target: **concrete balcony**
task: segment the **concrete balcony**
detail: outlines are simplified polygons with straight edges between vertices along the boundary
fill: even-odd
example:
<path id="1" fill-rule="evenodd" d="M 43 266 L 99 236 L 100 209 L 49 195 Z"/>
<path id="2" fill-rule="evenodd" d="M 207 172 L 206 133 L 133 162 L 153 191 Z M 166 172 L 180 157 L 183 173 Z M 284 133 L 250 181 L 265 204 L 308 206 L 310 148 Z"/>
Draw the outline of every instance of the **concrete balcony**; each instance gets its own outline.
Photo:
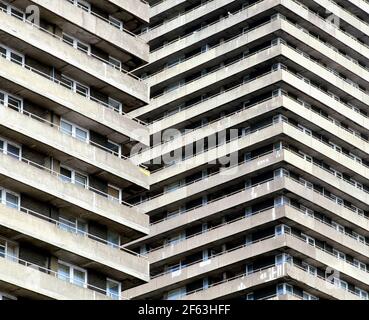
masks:
<path id="1" fill-rule="evenodd" d="M 130 14 L 131 14 L 135 16 L 141 20 L 147 23 L 149 23 L 150 19 L 150 7 L 148 3 L 144 1 L 140 0 L 127 1 L 125 0 L 107 0 L 108 2 L 117 6 L 121 8 Z"/>
<path id="2" fill-rule="evenodd" d="M 253 146 L 274 139 L 282 134 L 286 135 L 293 140 L 294 144 L 301 146 L 305 149 L 307 148 L 312 152 L 318 152 L 330 158 L 329 160 L 335 163 L 336 169 L 349 169 L 355 177 L 358 173 L 363 177 L 369 180 L 369 173 L 368 168 L 358 163 L 353 159 L 345 155 L 334 150 L 330 146 L 311 136 L 304 133 L 296 127 L 288 123 L 279 123 L 270 125 L 252 132 L 245 136 L 234 139 L 228 142 L 214 147 L 204 152 L 200 152 L 173 165 L 165 167 L 157 171 L 153 171 L 150 177 L 151 185 L 158 183 L 167 179 L 179 176 L 189 172 L 202 165 L 233 153 L 237 152 L 253 145 Z M 360 145 L 367 149 L 367 142 L 361 141 Z M 358 139 L 347 133 L 349 137 L 348 141 Z"/>
<path id="3" fill-rule="evenodd" d="M 288 244 L 285 236 L 276 237 L 272 237 L 263 241 L 257 242 L 246 247 L 244 247 L 219 255 L 208 260 L 192 264 L 180 270 L 165 273 L 151 279 L 149 283 L 124 291 L 123 296 L 128 298 L 143 299 L 148 298 L 152 293 L 159 294 L 172 289 L 180 284 L 183 285 L 189 281 L 193 281 L 210 272 L 215 271 L 220 271 L 230 265 L 243 262 L 247 259 L 283 248 Z"/>
<path id="4" fill-rule="evenodd" d="M 16 295 L 30 299 L 39 299 L 72 300 L 111 300 L 108 296 L 98 292 L 72 284 L 68 282 L 58 279 L 55 273 L 48 274 L 46 271 L 40 271 L 33 265 L 26 266 L 19 263 L 2 258 L 0 258 L 0 282 L 3 284 L 0 286 L 8 292 L 16 292 Z"/>
<path id="5" fill-rule="evenodd" d="M 150 54 L 149 63 L 157 63 L 179 52 L 187 52 L 192 50 L 198 43 L 202 41 L 206 42 L 206 39 L 222 33 L 245 22 L 245 20 L 255 18 L 280 4 L 280 0 L 274 0 L 270 1 L 264 1 L 256 3 L 256 4 L 222 20 L 217 23 L 212 24 L 197 32 L 194 32 L 183 37 L 153 51 Z"/>
<path id="6" fill-rule="evenodd" d="M 174 204 L 185 199 L 189 200 L 196 195 L 198 196 L 210 188 L 216 189 L 223 185 L 252 172 L 270 167 L 277 167 L 280 162 L 284 161 L 296 168 L 302 171 L 304 176 L 309 176 L 313 174 L 317 180 L 323 180 L 323 184 L 328 184 L 339 190 L 338 192 L 350 195 L 349 190 L 353 188 L 353 185 L 341 179 L 339 179 L 329 172 L 305 160 L 295 153 L 288 150 L 283 150 L 283 152 L 272 153 L 255 159 L 252 161 L 235 166 L 227 170 L 227 174 L 221 172 L 170 192 L 156 196 L 137 206 L 145 212 L 150 213 L 170 204 Z M 287 124 L 283 124 L 284 129 L 278 129 L 278 124 L 259 131 L 255 135 L 256 138 L 265 133 L 264 139 L 271 139 L 272 137 L 284 135 L 292 140 L 295 144 L 299 144 L 309 148 L 311 153 L 317 152 L 324 155 L 330 162 L 334 162 L 335 167 L 339 170 L 347 172 L 348 168 L 355 177 L 358 175 L 368 180 L 369 178 L 369 169 L 356 161 L 334 150 L 329 146 L 303 133 L 299 129 Z M 365 202 L 368 194 L 358 188 L 355 201 L 360 201 Z M 254 144 L 260 141 L 251 139 L 244 143 Z M 246 138 L 240 138 L 238 146 L 243 149 L 243 140 Z M 201 165 L 202 161 L 195 161 L 190 164 L 197 165 Z M 177 166 L 172 166 L 174 171 Z M 320 179 L 323 175 L 326 179 Z M 201 160 L 207 157 L 202 157 Z"/>
<path id="7" fill-rule="evenodd" d="M 49 108 L 71 121 L 83 122 L 85 127 L 96 127 L 100 133 L 110 138 L 117 142 L 123 142 L 129 137 L 135 140 L 142 141 L 147 145 L 149 140 L 148 130 L 142 125 L 124 115 L 120 115 L 111 109 L 78 94 L 47 78 L 3 58 L 0 58 L 0 77 L 4 79 L 4 89 L 11 88 L 13 91 L 22 92 L 23 96 L 35 99 L 40 99 L 46 103 Z"/>
<path id="8" fill-rule="evenodd" d="M 23 142 L 27 145 L 39 145 L 40 149 L 47 150 L 47 154 L 54 156 L 64 163 L 70 165 L 83 166 L 85 173 L 92 173 L 101 172 L 99 176 L 119 185 L 126 185 L 127 181 L 147 189 L 149 188 L 148 176 L 142 172 L 140 168 L 127 159 L 123 159 L 95 146 L 81 141 L 61 132 L 59 127 L 53 127 L 48 123 L 35 120 L 25 114 L 20 113 L 14 110 L 0 105 L 0 126 L 8 131 L 10 131 L 8 135 L 14 138 L 19 137 L 19 141 Z"/>
<path id="9" fill-rule="evenodd" d="M 64 0 L 32 0 L 32 2 L 44 9 L 56 15 L 54 23 L 61 25 L 65 25 L 64 19 L 73 24 L 76 31 L 76 27 L 82 29 L 89 33 L 92 37 L 94 42 L 100 42 L 99 45 L 104 47 L 104 42 L 108 43 L 146 62 L 148 61 L 149 55 L 149 47 L 143 40 L 127 32 L 118 29 L 101 19 L 83 10 Z"/>
<path id="10" fill-rule="evenodd" d="M 148 102 L 149 96 L 149 90 L 146 83 L 122 71 L 117 70 L 106 62 L 100 60 L 96 57 L 92 56 L 80 51 L 65 43 L 58 37 L 45 32 L 30 24 L 22 21 L 0 11 L 1 22 L 0 31 L 7 39 L 6 44 L 14 48 L 20 47 L 24 48 L 28 55 L 32 54 L 33 58 L 37 57 L 41 61 L 52 61 L 54 66 L 63 70 L 64 74 L 73 78 L 78 79 L 83 83 L 89 84 L 95 88 L 101 88 L 101 92 L 109 96 L 113 92 L 117 99 L 124 101 L 128 101 L 139 106 Z M 68 63 L 68 67 L 62 67 Z M 63 0 L 66 4 L 68 2 Z"/>
<path id="11" fill-rule="evenodd" d="M 299 18 L 296 19 L 301 19 L 300 21 L 308 22 L 319 29 L 319 32 L 323 32 L 330 40 L 331 43 L 342 48 L 347 48 L 356 55 L 360 55 L 362 58 L 367 59 L 368 55 L 369 47 L 364 45 L 360 42 L 348 34 L 342 31 L 333 24 L 327 22 L 326 20 L 295 1 L 283 0 L 279 0 L 282 7 L 281 12 L 283 14 L 290 14 L 291 12 Z M 364 24 L 360 27 L 363 28 Z"/>
<path id="12" fill-rule="evenodd" d="M 175 204 L 182 200 L 191 201 L 194 197 L 198 197 L 208 190 L 212 190 L 212 192 L 223 189 L 227 185 L 238 180 L 242 180 L 242 178 L 251 173 L 256 171 L 276 168 L 281 165 L 285 159 L 283 152 L 271 152 L 265 155 L 264 155 L 245 163 L 234 166 L 226 171 L 222 171 L 218 173 L 193 183 L 184 186 L 176 190 L 166 193 L 164 193 L 145 202 L 136 206 L 145 212 L 150 213 L 154 211 L 159 210 L 169 205 Z"/>
<path id="13" fill-rule="evenodd" d="M 152 98 L 149 105 L 133 111 L 128 114 L 134 117 L 139 117 L 146 113 L 154 111 L 157 112 L 161 110 L 169 104 L 178 103 L 186 98 L 187 99 L 208 91 L 210 86 L 215 84 L 219 87 L 233 80 L 238 80 L 241 78 L 240 74 L 257 66 L 280 55 L 281 55 L 281 46 L 274 46 L 269 48 L 268 48 L 230 65 L 226 68 L 222 68 L 217 71 L 208 74 L 185 84 L 181 87 Z"/>
<path id="14" fill-rule="evenodd" d="M 209 220 L 216 214 L 225 214 L 232 211 L 232 209 L 238 206 L 246 206 L 246 204 L 256 200 L 260 202 L 265 197 L 270 197 L 279 192 L 286 190 L 294 197 L 316 204 L 321 211 L 335 217 L 334 219 L 341 221 L 348 225 L 354 230 L 362 234 L 367 234 L 369 229 L 369 220 L 346 207 L 338 204 L 334 202 L 330 199 L 315 191 L 306 187 L 298 181 L 287 177 L 283 177 L 264 182 L 245 190 L 241 190 L 224 198 L 217 199 L 210 203 L 184 212 L 179 212 L 178 214 L 151 225 L 149 235 L 142 238 L 127 245 L 128 248 L 136 247 L 142 244 L 157 240 L 165 237 L 171 233 L 177 232 L 190 225 L 197 222 Z"/>
<path id="15" fill-rule="evenodd" d="M 259 271 L 248 276 L 246 275 L 226 281 L 213 286 L 208 289 L 188 294 L 181 299 L 186 300 L 199 300 L 203 299 L 210 300 L 231 298 L 241 294 L 244 291 L 251 288 L 257 288 L 258 286 L 262 286 L 266 283 L 272 283 L 287 277 L 287 278 L 298 282 L 299 287 L 301 285 L 309 290 L 313 289 L 315 291 L 325 295 L 326 298 L 344 300 L 357 300 L 361 299 L 357 295 L 339 288 L 321 278 L 316 277 L 301 269 L 293 265 L 285 264 L 286 265 L 275 266 L 268 269 Z"/>
<path id="16" fill-rule="evenodd" d="M 194 263 L 175 271 L 165 273 L 151 279 L 149 283 L 127 290 L 123 293 L 125 297 L 140 299 L 147 298 L 149 294 L 155 292 L 155 294 L 170 290 L 176 286 L 184 284 L 202 277 L 203 275 L 216 270 L 221 271 L 232 265 L 245 263 L 247 259 L 268 253 L 286 247 L 290 250 L 315 261 L 319 264 L 333 267 L 342 274 L 354 279 L 361 279 L 355 281 L 368 285 L 369 279 L 366 272 L 341 260 L 329 253 L 308 244 L 301 239 L 291 235 L 285 234 L 285 235 L 270 237 L 252 243 L 223 253 L 206 260 Z"/>
<path id="17" fill-rule="evenodd" d="M 211 246 L 215 246 L 239 237 L 253 229 L 257 229 L 263 226 L 269 225 L 278 221 L 289 221 L 288 225 L 296 225 L 301 230 L 317 236 L 327 238 L 334 247 L 348 251 L 360 260 L 365 261 L 369 261 L 369 247 L 353 238 L 345 234 L 339 232 L 331 226 L 311 217 L 294 207 L 290 206 L 283 206 L 264 210 L 249 217 L 244 217 L 205 232 L 190 237 L 182 241 L 155 249 L 149 252 L 148 256 L 151 268 L 177 261 L 191 254 Z"/>
<path id="18" fill-rule="evenodd" d="M 65 210 L 68 209 L 82 217 L 87 216 L 91 219 L 95 220 L 109 227 L 112 226 L 127 236 L 138 237 L 138 235 L 147 234 L 149 225 L 148 216 L 140 212 L 138 208 L 122 205 L 117 202 L 77 185 L 63 182 L 56 176 L 33 166 L 25 163 L 7 155 L 0 154 L 0 173 L 1 177 L 0 182 L 2 186 L 21 193 L 25 191 L 29 195 L 41 201 L 50 202 L 57 207 L 61 207 Z"/>
<path id="19" fill-rule="evenodd" d="M 183 29 L 189 27 L 197 22 L 203 17 L 210 14 L 214 14 L 214 11 L 218 10 L 226 6 L 231 7 L 233 0 L 214 0 L 204 4 L 201 4 L 193 9 L 173 19 L 166 21 L 162 24 L 156 27 L 152 28 L 146 33 L 141 35 L 142 39 L 148 42 L 163 36 L 163 35 L 174 34 L 182 33 Z M 151 8 L 151 13 L 152 15 L 156 6 Z"/>
<path id="20" fill-rule="evenodd" d="M 226 117 L 194 130 L 182 135 L 176 137 L 168 143 L 162 144 L 142 152 L 141 154 L 132 156 L 131 160 L 136 163 L 146 162 L 157 157 L 162 156 L 164 152 L 168 153 L 200 140 L 229 128 L 235 127 L 245 122 L 253 121 L 258 117 L 263 114 L 274 111 L 281 107 L 287 109 L 296 115 L 308 122 L 308 126 L 316 128 L 318 127 L 317 131 L 325 130 L 341 141 L 340 143 L 346 145 L 348 144 L 350 149 L 353 148 L 357 149 L 364 154 L 369 154 L 369 143 L 358 137 L 324 117 L 315 112 L 310 109 L 303 107 L 301 103 L 287 96 L 279 96 L 238 111 Z M 347 107 L 341 112 L 346 112 Z"/>
<path id="21" fill-rule="evenodd" d="M 237 54 L 242 52 L 249 45 L 262 41 L 262 38 L 277 32 L 281 27 L 280 18 L 267 23 L 250 30 L 238 36 L 216 46 L 203 53 L 200 53 L 170 68 L 162 70 L 149 76 L 146 80 L 149 85 L 156 88 L 159 84 L 161 86 L 177 79 L 183 78 L 192 73 L 199 71 L 210 62 L 215 65 L 223 60 L 225 55 Z"/>
<path id="22" fill-rule="evenodd" d="M 12 238 L 21 239 L 41 246 L 60 259 L 77 265 L 83 267 L 84 265 L 97 270 L 104 274 L 110 274 L 114 279 L 121 280 L 135 278 L 143 282 L 149 280 L 149 264 L 147 259 L 135 255 L 127 251 L 121 250 L 85 236 L 67 232 L 63 230 L 55 224 L 48 222 L 46 217 L 43 219 L 34 215 L 31 211 L 29 215 L 22 208 L 20 212 L 0 204 L 0 229 L 11 230 Z"/>
<path id="23" fill-rule="evenodd" d="M 151 19 L 161 17 L 162 14 L 167 13 L 167 11 L 174 8 L 178 8 L 183 7 L 184 3 L 185 5 L 186 0 L 166 0 L 162 1 L 158 1 L 158 3 L 150 7 L 150 15 Z"/>

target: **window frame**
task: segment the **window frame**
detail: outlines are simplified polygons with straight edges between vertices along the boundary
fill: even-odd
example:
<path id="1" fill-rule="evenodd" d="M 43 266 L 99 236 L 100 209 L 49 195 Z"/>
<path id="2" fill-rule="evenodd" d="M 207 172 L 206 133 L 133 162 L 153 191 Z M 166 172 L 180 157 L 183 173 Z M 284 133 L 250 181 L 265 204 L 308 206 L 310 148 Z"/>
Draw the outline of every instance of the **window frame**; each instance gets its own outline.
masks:
<path id="1" fill-rule="evenodd" d="M 2 58 L 4 58 L 11 62 L 16 63 L 12 60 L 11 55 L 12 53 L 16 55 L 21 57 L 22 59 L 22 63 L 20 64 L 23 67 L 25 66 L 25 55 L 1 43 L 0 42 L 0 47 L 4 49 L 5 49 L 5 57 Z M 19 63 L 16 64 L 18 64 L 19 65 Z"/>
<path id="2" fill-rule="evenodd" d="M 120 282 L 110 278 L 107 278 L 106 281 L 106 295 L 114 300 L 119 300 L 121 299 L 122 285 Z M 119 299 L 115 299 L 109 291 L 108 285 L 109 281 L 111 283 L 117 284 L 119 287 L 119 293 L 117 297 Z"/>
<path id="3" fill-rule="evenodd" d="M 85 282 L 82 284 L 84 285 L 79 287 L 87 288 L 88 286 L 88 281 L 87 283 L 88 278 L 88 274 L 87 270 L 62 260 L 58 260 L 58 271 L 57 273 L 58 279 L 69 282 L 69 283 L 74 284 L 79 286 L 78 284 L 74 282 L 74 270 L 76 270 L 84 273 Z M 59 265 L 63 265 L 68 267 L 69 269 L 69 279 L 68 281 L 63 279 L 59 277 Z"/>
<path id="4" fill-rule="evenodd" d="M 62 174 L 61 171 L 62 168 L 71 172 L 70 184 L 71 183 L 72 183 L 79 186 L 82 186 L 82 184 L 78 183 L 76 183 L 75 176 L 77 174 L 86 177 L 86 185 L 83 187 L 86 189 L 90 188 L 89 187 L 89 175 L 74 169 L 70 167 L 64 165 L 60 165 L 60 173 L 61 179 L 63 179 L 63 177 L 68 178 L 68 177 Z"/>
<path id="5" fill-rule="evenodd" d="M 89 130 L 79 126 L 80 125 L 78 125 L 63 118 L 61 118 L 60 121 L 60 128 L 62 133 L 69 135 L 62 127 L 62 122 L 63 122 L 71 126 L 72 126 L 72 133 L 70 136 L 79 140 L 83 142 L 90 143 L 90 132 Z M 86 140 L 79 139 L 77 136 L 77 129 L 78 129 L 87 133 L 87 135 Z"/>

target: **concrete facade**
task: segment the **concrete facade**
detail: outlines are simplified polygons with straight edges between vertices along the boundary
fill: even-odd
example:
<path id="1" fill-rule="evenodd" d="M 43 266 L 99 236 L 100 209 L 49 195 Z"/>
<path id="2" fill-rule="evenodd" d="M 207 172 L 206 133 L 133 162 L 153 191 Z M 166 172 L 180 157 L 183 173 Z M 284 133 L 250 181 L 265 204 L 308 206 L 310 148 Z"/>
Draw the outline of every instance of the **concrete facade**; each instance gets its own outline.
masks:
<path id="1" fill-rule="evenodd" d="M 132 197 L 130 201 L 150 216 L 150 234 L 125 245 L 130 249 L 147 256 L 150 262 L 150 282 L 124 291 L 124 296 L 130 299 L 164 299 L 173 300 L 218 299 L 263 300 L 368 299 L 369 246 L 369 198 L 368 65 L 368 29 L 369 7 L 364 0 L 286 0 L 260 1 L 224 0 L 194 1 L 150 1 L 150 27 L 140 34 L 150 45 L 149 63 L 135 72 L 150 85 L 151 103 L 128 113 L 148 123 L 152 146 L 133 153 L 130 158 L 135 164 L 145 164 L 150 170 L 150 190 Z"/>
<path id="2" fill-rule="evenodd" d="M 149 263 L 147 258 L 122 246 L 127 243 L 149 234 L 149 217 L 139 208 L 127 202 L 128 198 L 149 188 L 149 169 L 129 160 L 130 151 L 138 144 L 148 146 L 150 142 L 149 129 L 146 123 L 127 114 L 149 102 L 149 86 L 131 71 L 149 62 L 149 45 L 138 36 L 149 21 L 149 5 L 141 0 L 127 1 L 41 1 L 0 1 L 0 159 L 0 287 L 1 297 L 20 300 L 28 299 L 87 300 L 123 300 L 122 291 L 149 281 Z"/>

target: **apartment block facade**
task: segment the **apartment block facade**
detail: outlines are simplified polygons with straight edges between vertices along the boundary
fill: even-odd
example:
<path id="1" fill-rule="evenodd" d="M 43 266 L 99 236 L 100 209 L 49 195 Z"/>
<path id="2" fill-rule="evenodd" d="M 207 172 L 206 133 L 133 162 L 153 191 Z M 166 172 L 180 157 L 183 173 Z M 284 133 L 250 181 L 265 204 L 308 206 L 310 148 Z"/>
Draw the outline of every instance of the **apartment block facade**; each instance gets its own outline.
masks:
<path id="1" fill-rule="evenodd" d="M 150 282 L 123 291 L 124 297 L 131 299 L 166 299 L 170 300 L 217 299 L 261 300 L 368 299 L 369 285 L 369 133 L 368 129 L 369 93 L 369 3 L 364 0 L 156 0 L 150 1 L 150 25 L 138 35 L 150 44 L 149 63 L 134 72 L 151 87 L 150 103 L 132 111 L 128 115 L 148 123 L 152 146 L 130 155 L 134 164 L 145 164 L 151 172 L 149 192 L 145 190 L 126 200 L 150 216 L 150 234 L 133 241 L 124 247 L 148 257 L 150 264 Z"/>
<path id="2" fill-rule="evenodd" d="M 369 299 L 369 69 L 369 3 L 365 0 L 106 0 L 0 0 L 0 299 L 121 300 L 185 300 L 206 299 L 269 300 Z"/>
<path id="3" fill-rule="evenodd" d="M 149 131 L 145 123 L 127 114 L 149 103 L 149 86 L 130 71 L 147 64 L 149 56 L 149 45 L 136 35 L 149 21 L 149 5 L 139 0 L 124 1 L 120 0 L 66 0 L 6 1 L 0 0 L 0 233 L 0 300 L 44 299 L 79 300 L 112 300 L 123 299 L 121 291 L 149 281 L 149 265 L 148 258 L 122 247 L 127 243 L 149 234 L 149 218 L 143 211 L 124 200 L 149 188 L 149 175 L 146 167 L 133 164 L 128 157 L 135 144 L 149 145 Z"/>

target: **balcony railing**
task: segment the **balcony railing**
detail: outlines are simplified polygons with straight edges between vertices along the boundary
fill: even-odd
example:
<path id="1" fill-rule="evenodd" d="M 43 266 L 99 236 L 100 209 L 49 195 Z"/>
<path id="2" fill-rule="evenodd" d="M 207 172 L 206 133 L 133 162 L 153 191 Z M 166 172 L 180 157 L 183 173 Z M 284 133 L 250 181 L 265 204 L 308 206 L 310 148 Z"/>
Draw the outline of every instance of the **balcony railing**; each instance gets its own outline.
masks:
<path id="1" fill-rule="evenodd" d="M 6 253 L 6 247 L 0 244 L 0 248 L 3 252 L 0 253 L 0 258 L 6 259 L 8 261 L 13 262 L 38 271 L 46 274 L 52 277 L 69 283 L 74 286 L 76 286 L 87 289 L 92 291 L 95 301 L 97 298 L 96 293 L 102 294 L 112 298 L 116 300 L 128 300 L 120 295 L 121 294 L 117 295 L 112 293 L 103 288 L 98 287 L 79 280 L 68 277 L 54 270 L 39 265 L 20 258 L 16 256 Z"/>
<path id="2" fill-rule="evenodd" d="M 54 83 L 59 85 L 86 98 L 86 99 L 90 100 L 111 110 L 115 110 L 112 106 L 107 103 L 100 100 L 91 96 L 92 95 L 86 95 L 86 93 L 78 90 L 75 91 L 69 86 L 62 81 L 57 79 L 54 77 L 47 74 L 40 70 L 25 64 L 20 64 L 12 61 L 7 58 L 4 54 L 0 53 L 0 57 L 7 60 L 12 62 L 22 67 L 27 70 L 28 70 L 53 82 Z M 135 121 L 141 124 L 146 125 L 146 123 L 136 118 L 133 118 L 124 112 L 120 113 L 117 112 L 117 113 L 127 117 L 130 119 Z"/>
<path id="3" fill-rule="evenodd" d="M 142 255 L 135 252 L 124 247 L 124 245 L 117 245 L 117 244 L 87 232 L 80 229 L 75 225 L 70 224 L 54 219 L 43 214 L 22 206 L 16 205 L 11 202 L 5 201 L 5 204 L 0 204 L 0 206 L 4 205 L 9 209 L 14 210 L 14 213 L 19 213 L 24 214 L 35 217 L 52 224 L 59 228 L 60 230 L 91 239 L 92 240 L 106 245 L 114 249 L 120 250 L 138 257 L 142 258 L 147 259 L 147 255 Z"/>
<path id="4" fill-rule="evenodd" d="M 83 189 L 88 190 L 93 192 L 99 196 L 107 199 L 111 201 L 131 208 L 135 208 L 136 206 L 129 203 L 121 200 L 110 195 L 100 190 L 95 188 L 88 185 L 88 182 L 84 183 L 76 180 L 72 181 L 71 177 L 66 176 L 60 173 L 45 166 L 28 159 L 24 157 L 21 157 L 17 154 L 12 153 L 7 150 L 5 154 L 3 149 L 0 149 L 0 153 L 2 153 L 11 158 L 15 161 L 17 160 L 30 166 L 36 168 L 45 172 L 59 179 L 59 183 L 68 183 L 73 184 Z"/>

